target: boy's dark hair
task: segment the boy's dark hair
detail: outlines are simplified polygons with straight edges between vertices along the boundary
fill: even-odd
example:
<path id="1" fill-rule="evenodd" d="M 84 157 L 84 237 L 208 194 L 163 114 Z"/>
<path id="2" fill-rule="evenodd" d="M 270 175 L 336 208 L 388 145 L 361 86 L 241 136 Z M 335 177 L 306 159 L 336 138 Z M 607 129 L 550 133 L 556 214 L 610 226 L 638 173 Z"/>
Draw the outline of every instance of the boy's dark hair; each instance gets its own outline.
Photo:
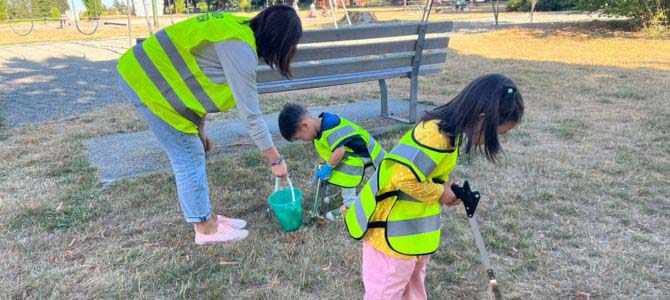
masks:
<path id="1" fill-rule="evenodd" d="M 271 67 L 278 70 L 285 78 L 291 78 L 290 63 L 295 55 L 297 50 L 297 45 L 302 35 L 302 28 L 301 21 L 296 12 L 292 7 L 285 5 L 276 5 L 266 8 L 250 20 L 249 24 L 254 34 L 256 42 L 258 56 L 262 58 Z"/>
<path id="2" fill-rule="evenodd" d="M 281 134 L 287 141 L 292 141 L 292 138 L 299 129 L 300 124 L 304 117 L 309 113 L 303 106 L 295 104 L 286 104 L 283 108 L 279 115 L 278 119 L 278 123 Z"/>
<path id="3" fill-rule="evenodd" d="M 497 132 L 499 125 L 508 122 L 520 123 L 524 110 L 524 105 L 522 96 L 515 83 L 504 75 L 496 74 L 489 74 L 477 78 L 470 83 L 454 98 L 448 103 L 426 113 L 421 121 L 440 120 L 438 125 L 441 131 L 449 136 L 453 146 L 456 141 L 456 137 L 467 130 L 467 141 L 465 147 L 465 153 L 469 154 L 473 146 L 472 138 L 474 133 L 475 127 L 481 113 L 485 114 L 481 130 L 485 135 L 484 150 L 487 160 L 495 163 L 498 159 L 498 155 L 501 150 Z M 476 150 L 482 152 L 481 145 L 475 145 Z M 458 140 L 459 146 L 462 142 L 462 138 Z"/>

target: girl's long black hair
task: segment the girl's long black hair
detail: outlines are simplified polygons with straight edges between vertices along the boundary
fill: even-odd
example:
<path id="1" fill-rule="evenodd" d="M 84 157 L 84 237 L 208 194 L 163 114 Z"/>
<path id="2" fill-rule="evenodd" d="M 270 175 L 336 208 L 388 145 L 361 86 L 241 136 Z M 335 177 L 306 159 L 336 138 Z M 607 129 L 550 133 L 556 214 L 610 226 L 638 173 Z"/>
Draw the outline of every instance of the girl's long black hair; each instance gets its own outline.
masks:
<path id="1" fill-rule="evenodd" d="M 454 98 L 448 103 L 425 113 L 422 121 L 439 120 L 439 127 L 442 133 L 448 135 L 453 146 L 457 141 L 460 147 L 464 138 L 456 139 L 459 135 L 464 134 L 466 138 L 465 153 L 469 154 L 473 147 L 473 138 L 480 115 L 484 114 L 483 122 L 480 133 L 485 134 L 484 150 L 487 160 L 495 163 L 498 159 L 498 155 L 501 150 L 497 132 L 499 125 L 508 122 L 519 123 L 522 117 L 524 110 L 523 98 L 516 85 L 512 80 L 503 75 L 497 74 L 489 74 L 477 78 L 470 83 Z M 474 145 L 474 148 L 481 152 L 481 145 Z"/>

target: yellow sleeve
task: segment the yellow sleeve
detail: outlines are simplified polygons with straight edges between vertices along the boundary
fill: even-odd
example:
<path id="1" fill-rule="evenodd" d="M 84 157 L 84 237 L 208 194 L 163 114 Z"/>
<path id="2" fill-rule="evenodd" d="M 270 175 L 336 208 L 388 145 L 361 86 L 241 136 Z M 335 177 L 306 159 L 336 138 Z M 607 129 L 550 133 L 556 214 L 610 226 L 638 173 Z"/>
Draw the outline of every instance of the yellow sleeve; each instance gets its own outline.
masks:
<path id="1" fill-rule="evenodd" d="M 439 201 L 440 198 L 444 192 L 444 188 L 442 184 L 439 184 L 428 181 L 419 182 L 411 171 L 409 167 L 401 164 L 396 164 L 393 177 L 391 181 L 398 189 L 412 197 L 421 201 L 427 204 L 433 204 Z"/>

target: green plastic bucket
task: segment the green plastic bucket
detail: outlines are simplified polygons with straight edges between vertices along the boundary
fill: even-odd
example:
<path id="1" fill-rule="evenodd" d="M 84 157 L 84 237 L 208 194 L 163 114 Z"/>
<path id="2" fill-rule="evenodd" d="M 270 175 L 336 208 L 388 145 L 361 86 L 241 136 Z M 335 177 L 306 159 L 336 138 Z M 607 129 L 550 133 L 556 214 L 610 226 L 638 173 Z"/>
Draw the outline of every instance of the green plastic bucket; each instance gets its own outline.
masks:
<path id="1" fill-rule="evenodd" d="M 298 189 L 294 189 L 292 183 L 288 177 L 289 189 L 280 189 L 279 182 L 279 178 L 277 178 L 275 182 L 275 190 L 268 199 L 268 201 L 283 230 L 287 232 L 298 230 L 302 225 L 303 220 L 302 215 L 302 191 Z"/>

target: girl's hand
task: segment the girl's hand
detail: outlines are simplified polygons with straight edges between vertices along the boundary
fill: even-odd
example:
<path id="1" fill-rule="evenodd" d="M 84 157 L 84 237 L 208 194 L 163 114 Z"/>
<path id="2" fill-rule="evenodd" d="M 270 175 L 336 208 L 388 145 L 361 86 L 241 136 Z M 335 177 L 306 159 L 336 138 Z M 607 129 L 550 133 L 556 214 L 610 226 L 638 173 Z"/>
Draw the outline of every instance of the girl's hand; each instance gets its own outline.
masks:
<path id="1" fill-rule="evenodd" d="M 456 196 L 451 189 L 451 185 L 453 184 L 453 181 L 449 180 L 451 181 L 446 182 L 443 184 L 444 188 L 444 192 L 439 200 L 442 205 L 452 206 L 457 205 L 462 201 L 456 197 Z"/>
<path id="2" fill-rule="evenodd" d="M 279 177 L 283 179 L 286 179 L 284 178 L 288 177 L 288 172 L 287 165 L 285 161 L 282 161 L 282 162 L 276 165 L 272 166 L 272 170 L 271 168 L 272 173 L 275 177 Z"/>

